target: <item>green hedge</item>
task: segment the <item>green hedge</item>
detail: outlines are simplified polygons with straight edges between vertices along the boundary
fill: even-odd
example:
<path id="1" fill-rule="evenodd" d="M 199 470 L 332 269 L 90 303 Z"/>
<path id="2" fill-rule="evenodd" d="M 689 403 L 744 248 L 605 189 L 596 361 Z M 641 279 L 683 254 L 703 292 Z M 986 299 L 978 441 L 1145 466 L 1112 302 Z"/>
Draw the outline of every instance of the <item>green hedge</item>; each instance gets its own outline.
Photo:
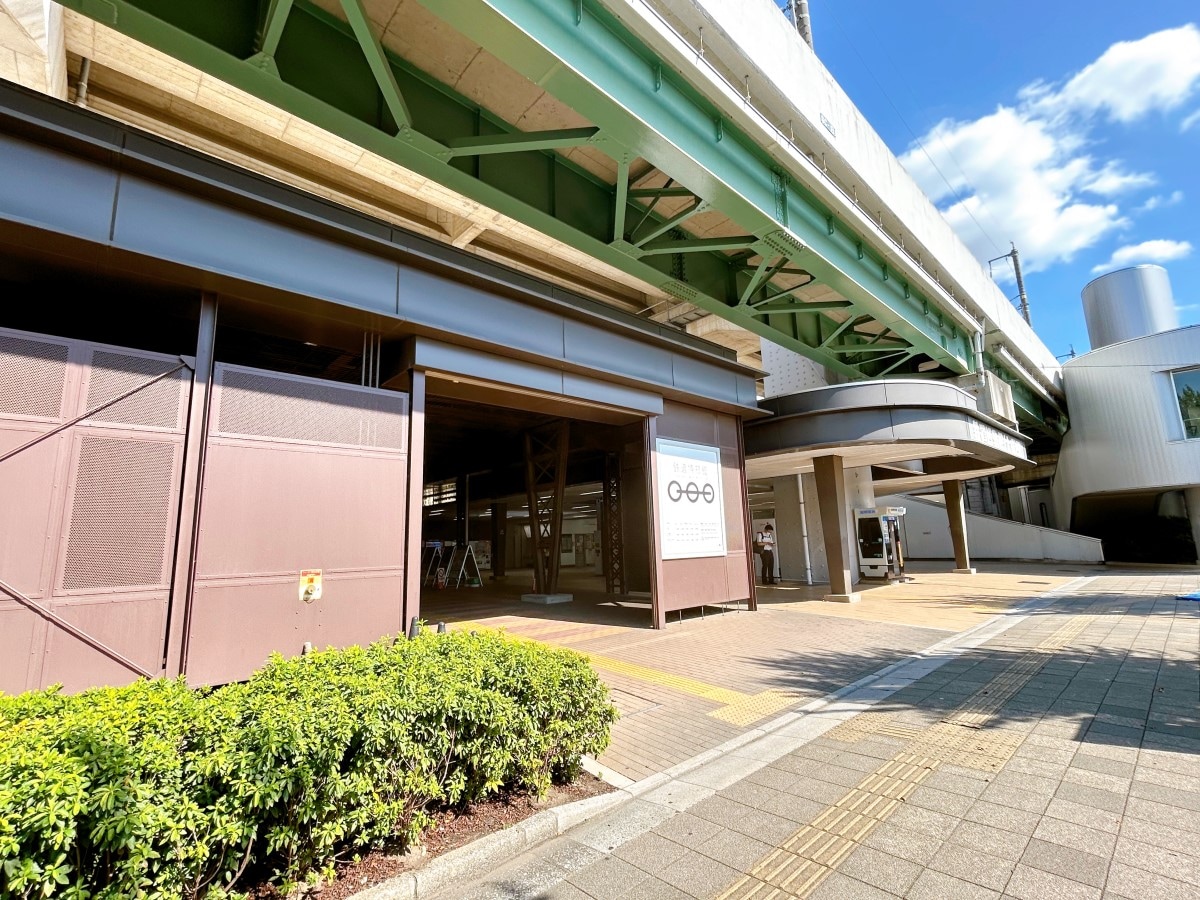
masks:
<path id="1" fill-rule="evenodd" d="M 502 787 L 541 793 L 554 781 L 576 777 L 581 754 L 603 751 L 615 714 L 603 685 L 581 655 L 491 633 L 459 632 L 273 660 L 247 682 L 204 691 L 190 689 L 180 681 L 159 680 L 65 696 L 54 689 L 0 699 L 0 897 L 175 898 L 222 895 L 250 865 L 291 881 L 329 863 L 336 851 L 394 840 L 410 844 L 429 826 L 431 806 L 468 804 Z"/>

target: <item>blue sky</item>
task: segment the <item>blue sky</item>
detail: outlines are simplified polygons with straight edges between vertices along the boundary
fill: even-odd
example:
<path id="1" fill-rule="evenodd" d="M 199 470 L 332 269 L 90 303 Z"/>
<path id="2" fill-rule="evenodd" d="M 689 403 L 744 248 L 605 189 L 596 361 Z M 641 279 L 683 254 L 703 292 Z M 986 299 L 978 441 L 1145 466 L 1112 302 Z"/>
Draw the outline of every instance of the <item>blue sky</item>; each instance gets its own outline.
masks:
<path id="1" fill-rule="evenodd" d="M 981 260 L 1001 255 L 1015 240 L 1024 265 L 1034 327 L 1055 355 L 1089 348 L 1079 292 L 1088 281 L 1106 271 L 1143 262 L 1159 262 L 1169 270 L 1181 324 L 1200 323 L 1200 7 L 1194 0 L 1144 0 L 1140 4 L 1107 0 L 1014 0 L 1000 5 L 958 0 L 926 0 L 908 4 L 879 0 L 810 0 L 815 49 L 823 62 Z M 1011 279 L 1000 283 L 1007 294 L 1017 293 Z"/>

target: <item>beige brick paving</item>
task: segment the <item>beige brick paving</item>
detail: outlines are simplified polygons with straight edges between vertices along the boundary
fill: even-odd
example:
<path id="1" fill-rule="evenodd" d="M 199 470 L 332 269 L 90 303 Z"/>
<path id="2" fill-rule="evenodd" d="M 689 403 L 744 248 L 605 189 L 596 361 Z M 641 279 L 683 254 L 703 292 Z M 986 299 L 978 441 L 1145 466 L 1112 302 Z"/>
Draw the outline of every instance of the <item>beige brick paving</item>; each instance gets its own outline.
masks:
<path id="1" fill-rule="evenodd" d="M 529 854 L 485 881 L 452 894 L 464 898 L 723 898 L 727 900 L 875 898 L 1070 897 L 1182 900 L 1200 898 L 1200 603 L 1175 600 L 1175 594 L 1200 588 L 1200 573 L 1107 574 L 1020 617 L 1008 630 L 946 662 L 812 740 L 798 740 L 756 764 L 754 746 L 712 766 L 744 765 L 746 775 L 725 780 L 699 770 L 688 784 L 719 786 L 705 799 L 655 815 L 653 793 L 638 801 L 641 827 L 622 808 L 559 839 L 546 851 Z M 580 866 L 547 866 L 550 859 L 566 859 L 571 847 L 591 853 Z M 837 618 L 777 610 L 780 615 L 830 622 Z M 874 623 L 839 620 L 851 631 Z M 646 701 L 627 696 L 632 710 Z"/>
<path id="2" fill-rule="evenodd" d="M 611 746 L 598 762 L 608 771 L 636 780 L 676 765 L 772 717 L 824 695 L 1029 598 L 1066 582 L 1083 569 L 1055 572 L 1053 568 L 1016 565 L 1009 571 L 966 576 L 918 571 L 913 582 L 864 588 L 864 601 L 850 606 L 820 601 L 826 586 L 783 585 L 776 589 L 760 589 L 760 611 L 707 608 L 702 615 L 671 616 L 665 631 L 650 630 L 648 602 L 630 598 L 615 599 L 595 590 L 598 579 L 565 572 L 562 587 L 576 596 L 574 603 L 544 607 L 519 602 L 524 576 L 515 572 L 506 582 L 476 589 L 428 593 L 423 599 L 423 614 L 429 621 L 444 620 L 457 628 L 500 628 L 513 635 L 569 647 L 586 653 L 613 693 L 622 716 L 613 729 Z"/>

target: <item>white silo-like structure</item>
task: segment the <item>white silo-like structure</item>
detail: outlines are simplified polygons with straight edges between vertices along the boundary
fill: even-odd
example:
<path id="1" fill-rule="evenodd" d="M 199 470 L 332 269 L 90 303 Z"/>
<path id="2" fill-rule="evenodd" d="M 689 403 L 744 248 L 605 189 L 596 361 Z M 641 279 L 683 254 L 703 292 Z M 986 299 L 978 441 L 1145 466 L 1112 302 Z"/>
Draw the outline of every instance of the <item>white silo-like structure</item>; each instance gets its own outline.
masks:
<path id="1" fill-rule="evenodd" d="M 1092 350 L 1116 343 L 1176 329 L 1179 324 L 1167 271 L 1163 267 L 1155 265 L 1141 265 L 1105 274 L 1088 283 L 1082 291 L 1085 317 Z"/>

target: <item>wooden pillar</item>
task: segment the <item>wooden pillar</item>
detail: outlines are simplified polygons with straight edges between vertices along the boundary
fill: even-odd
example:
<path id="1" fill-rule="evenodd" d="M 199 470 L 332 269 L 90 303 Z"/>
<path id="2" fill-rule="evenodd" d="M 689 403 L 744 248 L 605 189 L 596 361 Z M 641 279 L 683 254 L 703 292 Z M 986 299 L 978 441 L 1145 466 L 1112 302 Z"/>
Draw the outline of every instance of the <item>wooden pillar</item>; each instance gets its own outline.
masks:
<path id="1" fill-rule="evenodd" d="M 976 570 L 971 568 L 967 535 L 966 512 L 963 491 L 963 483 L 959 481 L 944 481 L 943 486 L 945 502 L 954 554 L 956 574 L 975 574 Z"/>
<path id="2" fill-rule="evenodd" d="M 842 458 L 836 456 L 819 456 L 814 458 L 814 469 L 823 534 L 832 592 L 823 599 L 838 602 L 857 602 L 861 596 L 853 591 L 852 566 L 856 565 L 856 560 L 849 559 L 847 551 L 847 538 L 851 527 L 848 520 L 845 475 Z"/>

